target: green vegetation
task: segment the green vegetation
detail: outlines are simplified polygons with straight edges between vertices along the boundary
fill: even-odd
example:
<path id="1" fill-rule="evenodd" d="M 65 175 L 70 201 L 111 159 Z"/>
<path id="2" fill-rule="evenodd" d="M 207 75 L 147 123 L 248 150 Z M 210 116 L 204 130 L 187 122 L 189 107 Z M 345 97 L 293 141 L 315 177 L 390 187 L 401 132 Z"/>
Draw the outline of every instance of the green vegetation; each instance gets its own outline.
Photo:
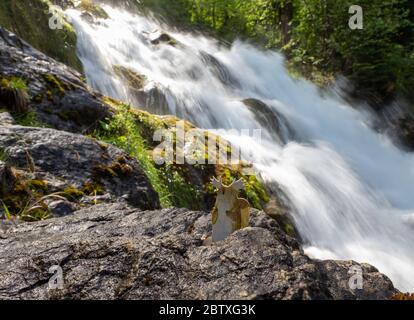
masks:
<path id="1" fill-rule="evenodd" d="M 0 104 L 5 106 L 7 110 L 14 114 L 18 115 L 22 115 L 28 112 L 28 100 L 29 98 L 27 85 L 25 80 L 21 78 L 17 77 L 8 77 L 0 75 Z"/>
<path id="2" fill-rule="evenodd" d="M 33 127 L 46 127 L 45 124 L 40 121 L 36 113 L 32 111 L 29 111 L 21 115 L 15 115 L 14 118 L 15 122 L 20 125 L 22 126 Z"/>
<path id="3" fill-rule="evenodd" d="M 145 141 L 141 135 L 140 130 L 133 113 L 130 111 L 130 107 L 126 105 L 119 105 L 119 111 L 113 118 L 102 124 L 102 130 L 96 133 L 96 138 L 114 145 L 124 150 L 129 154 L 137 159 L 146 173 L 154 188 L 160 196 L 160 199 L 163 206 L 169 206 L 171 205 L 169 192 L 160 174 L 152 161 L 151 155 L 149 154 L 145 144 Z"/>
<path id="4" fill-rule="evenodd" d="M 94 137 L 101 140 L 119 147 L 138 160 L 154 188 L 158 193 L 163 207 L 175 206 L 193 209 L 211 209 L 214 203 L 215 192 L 210 180 L 214 176 L 222 177 L 225 183 L 230 184 L 236 179 L 243 178 L 246 184 L 246 188 L 242 193 L 254 207 L 261 209 L 269 199 L 263 185 L 253 176 L 247 176 L 243 174 L 241 168 L 236 166 L 204 165 L 181 165 L 173 163 L 158 165 L 153 161 L 152 152 L 159 142 L 153 140 L 154 132 L 158 129 L 172 129 L 180 119 L 170 116 L 159 117 L 133 108 L 111 99 L 105 99 L 115 110 L 116 114 L 111 119 L 107 119 L 101 123 L 101 129 L 95 132 Z M 95 168 L 98 176 L 111 176 L 122 174 L 123 169 L 116 163 L 112 166 Z M 184 128 L 186 131 L 195 127 L 186 121 Z"/>
<path id="5" fill-rule="evenodd" d="M 48 98 L 54 94 L 58 95 L 62 98 L 65 94 L 66 89 L 67 90 L 71 90 L 72 88 L 70 85 L 64 82 L 59 81 L 53 74 L 42 74 L 43 79 L 44 79 L 47 84 L 48 89 L 48 93 L 47 94 Z"/>
<path id="6" fill-rule="evenodd" d="M 0 148 L 0 161 L 2 161 L 6 163 L 8 162 L 9 157 L 6 150 L 2 148 Z"/>
<path id="7" fill-rule="evenodd" d="M 0 78 L 0 87 L 2 88 L 6 88 L 12 90 L 19 90 L 25 93 L 27 93 L 28 88 L 25 80 L 21 78 L 17 77 L 13 77 L 9 78 L 5 77 L 1 77 L 3 78 Z"/>
<path id="8" fill-rule="evenodd" d="M 24 126 L 39 127 L 44 127 L 44 125 L 38 118 L 37 114 L 33 111 L 29 110 L 28 106 L 29 96 L 28 92 L 28 88 L 26 80 L 18 77 L 8 77 L 0 76 L 0 102 L 6 105 L 5 111 L 9 111 L 12 115 L 17 124 Z"/>
<path id="9" fill-rule="evenodd" d="M 1 200 L 4 213 L 4 217 L 6 220 L 10 220 L 11 216 L 10 212 L 6 204 Z"/>
<path id="10" fill-rule="evenodd" d="M 323 85 L 338 74 L 344 74 L 354 83 L 355 89 L 352 93 L 369 101 L 375 106 L 379 107 L 399 95 L 404 97 L 414 104 L 414 93 L 412 89 L 414 85 L 414 13 L 414 2 L 407 0 L 361 0 L 357 2 L 349 0 L 320 0 L 316 1 L 298 0 L 179 0 L 175 1 L 163 0 L 141 0 L 141 6 L 166 16 L 168 20 L 186 28 L 208 30 L 225 39 L 245 38 L 270 48 L 280 48 L 287 54 L 290 68 Z M 364 30 L 351 30 L 348 26 L 350 5 L 360 4 L 364 11 Z"/>
<path id="11" fill-rule="evenodd" d="M 82 70 L 82 66 L 76 54 L 76 35 L 75 31 L 71 25 L 67 23 L 63 24 L 63 29 L 59 30 L 51 30 L 49 27 L 49 19 L 51 16 L 49 13 L 49 6 L 53 3 L 48 0 L 2 0 L 0 3 L 0 25 L 15 33 L 23 39 L 39 50 L 52 57 L 80 71 Z"/>
<path id="12" fill-rule="evenodd" d="M 60 198 L 60 194 L 48 194 L 48 186 L 44 181 L 40 180 L 27 179 L 26 177 L 19 174 L 14 174 L 13 182 L 13 186 L 8 186 L 8 190 L 0 190 L 0 196 L 3 210 L 6 216 L 6 220 L 12 217 L 17 216 L 26 221 L 36 221 L 48 218 L 50 214 L 46 201 L 51 198 Z"/>
<path id="13" fill-rule="evenodd" d="M 85 194 L 84 192 L 73 186 L 68 186 L 70 187 L 65 188 L 62 194 L 63 196 L 69 200 L 78 200 L 78 199 L 83 197 Z"/>

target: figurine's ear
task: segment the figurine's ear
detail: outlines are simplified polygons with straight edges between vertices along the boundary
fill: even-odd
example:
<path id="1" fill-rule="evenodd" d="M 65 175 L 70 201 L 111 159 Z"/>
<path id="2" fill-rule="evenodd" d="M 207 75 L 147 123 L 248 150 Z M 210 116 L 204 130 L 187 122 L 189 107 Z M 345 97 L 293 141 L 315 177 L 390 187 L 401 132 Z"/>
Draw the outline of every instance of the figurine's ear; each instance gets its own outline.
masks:
<path id="1" fill-rule="evenodd" d="M 221 178 L 220 181 L 218 180 L 214 177 L 213 176 L 212 182 L 213 186 L 217 188 L 217 189 L 221 189 L 223 186 L 222 181 L 221 183 Z"/>
<path id="2" fill-rule="evenodd" d="M 239 179 L 239 180 L 232 182 L 234 183 L 230 186 L 237 191 L 238 191 L 244 188 L 244 183 L 243 179 Z"/>

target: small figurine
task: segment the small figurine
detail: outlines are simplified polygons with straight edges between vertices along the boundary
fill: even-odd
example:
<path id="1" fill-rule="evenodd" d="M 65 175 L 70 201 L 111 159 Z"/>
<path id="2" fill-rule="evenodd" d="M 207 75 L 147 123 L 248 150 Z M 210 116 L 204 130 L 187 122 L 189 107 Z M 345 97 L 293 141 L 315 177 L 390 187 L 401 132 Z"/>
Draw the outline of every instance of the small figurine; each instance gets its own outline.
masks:
<path id="1" fill-rule="evenodd" d="M 218 189 L 218 193 L 215 206 L 212 212 L 212 221 L 213 225 L 212 240 L 214 242 L 223 240 L 237 230 L 248 227 L 249 223 L 249 203 L 246 199 L 238 198 L 239 191 L 244 188 L 244 184 L 241 179 L 233 182 L 230 186 L 225 186 L 220 179 L 220 181 L 213 177 L 212 185 Z"/>

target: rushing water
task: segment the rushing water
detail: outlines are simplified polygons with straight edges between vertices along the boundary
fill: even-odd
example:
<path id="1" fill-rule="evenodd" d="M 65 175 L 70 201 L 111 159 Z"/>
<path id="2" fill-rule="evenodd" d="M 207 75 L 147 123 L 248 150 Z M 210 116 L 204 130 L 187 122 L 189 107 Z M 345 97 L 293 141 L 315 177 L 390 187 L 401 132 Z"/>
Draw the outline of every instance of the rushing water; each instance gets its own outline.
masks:
<path id="1" fill-rule="evenodd" d="M 82 19 L 78 11 L 68 10 L 78 34 L 78 50 L 89 84 L 95 89 L 105 94 L 146 108 L 155 113 L 170 113 L 189 120 L 201 128 L 212 129 L 260 129 L 264 131 L 261 144 L 250 138 L 227 135 L 228 140 L 253 150 L 255 167 L 266 182 L 277 183 L 290 200 L 293 216 L 299 231 L 306 244 L 305 251 L 312 257 L 323 259 L 351 259 L 372 264 L 391 278 L 396 286 L 403 291 L 414 291 L 414 155 L 397 149 L 388 138 L 370 129 L 369 117 L 348 105 L 332 92 L 323 97 L 314 85 L 305 81 L 292 79 L 284 68 L 284 58 L 276 52 L 262 51 L 246 43 L 236 42 L 229 48 L 212 39 L 166 29 L 179 42 L 174 46 L 164 43 L 155 45 L 150 42 L 166 27 L 149 18 L 104 6 L 111 18 L 92 25 Z M 145 91 L 153 94 L 151 99 L 143 99 L 116 74 L 114 66 L 124 66 L 146 76 L 148 81 Z M 258 99 L 264 103 L 266 125 L 241 101 L 248 98 Z M 279 118 L 287 122 L 285 133 L 279 137 L 268 127 Z M 288 127 L 292 129 L 293 134 L 286 133 Z"/>

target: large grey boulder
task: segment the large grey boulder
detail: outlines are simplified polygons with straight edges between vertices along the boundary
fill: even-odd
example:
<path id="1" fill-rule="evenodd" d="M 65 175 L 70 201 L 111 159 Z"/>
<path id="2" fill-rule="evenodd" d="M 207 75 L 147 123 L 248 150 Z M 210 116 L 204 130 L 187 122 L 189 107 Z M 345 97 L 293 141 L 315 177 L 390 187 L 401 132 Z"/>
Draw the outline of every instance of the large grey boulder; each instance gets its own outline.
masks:
<path id="1" fill-rule="evenodd" d="M 41 181 L 47 186 L 49 193 L 61 192 L 70 189 L 69 196 L 77 192 L 95 197 L 107 194 L 106 200 L 112 202 L 122 198 L 126 200 L 132 205 L 142 209 L 155 209 L 160 207 L 158 196 L 154 190 L 144 172 L 137 161 L 121 150 L 111 145 L 107 145 L 85 136 L 52 129 L 26 127 L 9 125 L 5 126 L 0 125 L 0 150 L 7 155 L 7 162 L 21 172 L 21 176 L 25 174 L 31 176 L 31 180 Z M 74 200 L 70 196 L 68 200 Z"/>
<path id="2" fill-rule="evenodd" d="M 316 261 L 305 256 L 296 240 L 286 235 L 275 221 L 262 212 L 252 211 L 251 227 L 238 231 L 226 240 L 212 245 L 207 245 L 205 239 L 211 232 L 210 214 L 202 212 L 194 212 L 183 209 L 169 209 L 142 212 L 123 203 L 100 205 L 78 211 L 75 215 L 29 224 L 6 225 L 1 223 L 0 234 L 0 298 L 5 299 L 387 299 L 397 292 L 388 278 L 369 265 L 360 265 L 354 262 Z M 350 266 L 360 266 L 363 271 L 363 290 L 353 290 L 348 287 Z M 63 289 L 49 289 L 50 267 L 59 265 L 63 272 Z"/>

